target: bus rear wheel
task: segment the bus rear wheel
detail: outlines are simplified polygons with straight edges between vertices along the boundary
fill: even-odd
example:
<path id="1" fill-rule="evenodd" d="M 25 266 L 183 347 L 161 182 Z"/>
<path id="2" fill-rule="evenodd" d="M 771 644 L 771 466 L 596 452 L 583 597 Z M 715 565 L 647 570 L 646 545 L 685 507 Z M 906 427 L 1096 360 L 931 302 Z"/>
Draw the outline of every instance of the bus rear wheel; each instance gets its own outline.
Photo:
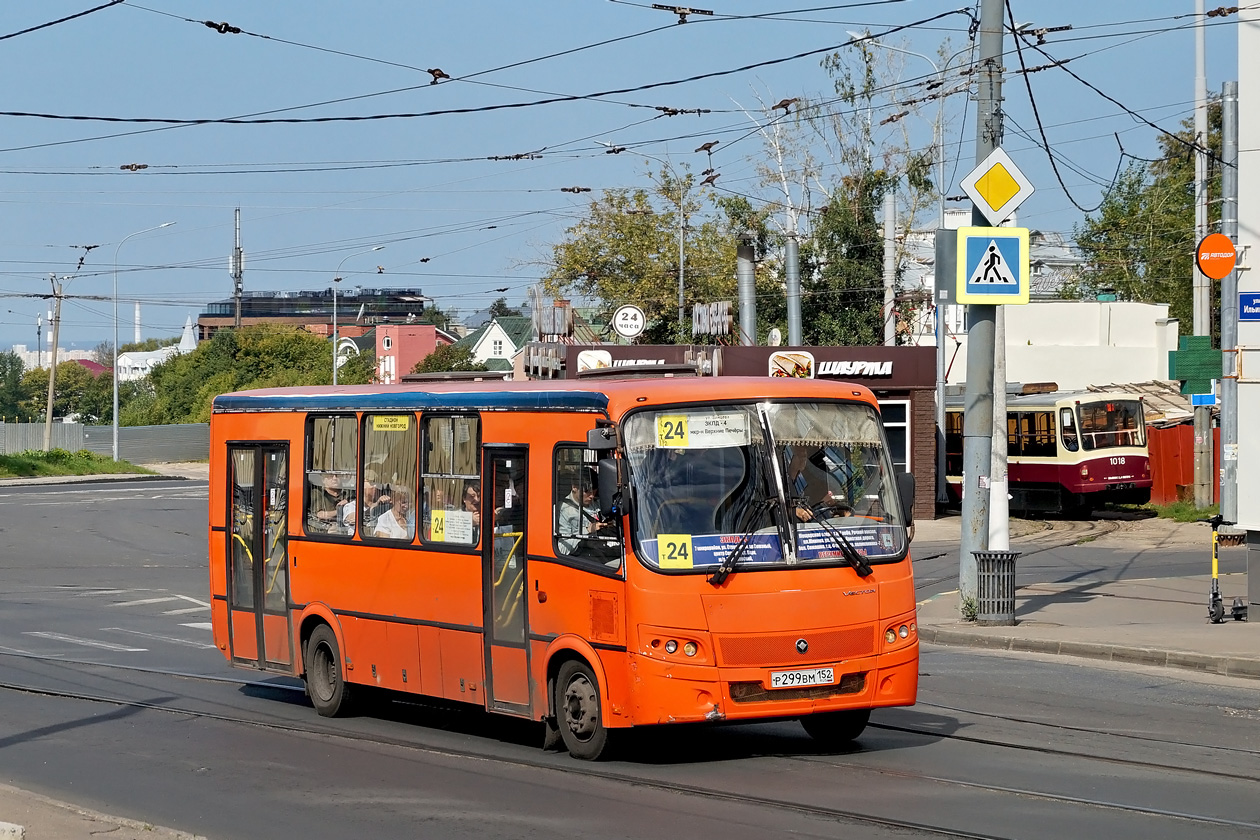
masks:
<path id="1" fill-rule="evenodd" d="M 870 709 L 852 709 L 838 711 L 824 712 L 802 717 L 800 721 L 806 732 L 815 740 L 827 747 L 844 747 L 849 745 L 862 734 L 868 723 L 870 715 Z"/>
<path id="2" fill-rule="evenodd" d="M 599 758 L 607 746 L 609 733 L 603 724 L 598 682 L 592 670 L 584 662 L 569 660 L 562 665 L 556 678 L 554 703 L 556 711 L 556 723 L 565 747 L 574 758 L 591 761 Z"/>
<path id="3" fill-rule="evenodd" d="M 345 683 L 341 657 L 335 635 L 328 625 L 322 624 L 313 631 L 305 646 L 305 679 L 308 694 L 317 713 L 327 718 L 346 714 L 350 707 L 351 688 Z"/>

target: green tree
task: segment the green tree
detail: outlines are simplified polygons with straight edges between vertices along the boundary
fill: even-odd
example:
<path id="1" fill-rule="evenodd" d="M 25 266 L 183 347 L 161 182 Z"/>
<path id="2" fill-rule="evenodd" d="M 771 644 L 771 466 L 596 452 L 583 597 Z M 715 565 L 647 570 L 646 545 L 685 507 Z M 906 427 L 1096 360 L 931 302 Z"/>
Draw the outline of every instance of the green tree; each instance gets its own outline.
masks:
<path id="1" fill-rule="evenodd" d="M 21 358 L 14 352 L 8 351 L 0 354 L 0 419 L 17 422 L 30 416 L 23 406 L 23 402 L 27 399 L 23 386 L 23 372 L 24 368 Z"/>
<path id="2" fill-rule="evenodd" d="M 471 347 L 452 344 L 442 345 L 416 363 L 410 373 L 429 373 L 463 371 L 484 371 L 488 370 L 487 366 L 483 363 L 474 362 Z"/>
<path id="3" fill-rule="evenodd" d="M 690 340 L 690 316 L 692 303 L 735 298 L 735 240 L 730 218 L 718 215 L 702 216 L 704 210 L 714 213 L 711 191 L 694 186 L 692 174 L 684 169 L 680 177 L 667 168 L 655 176 L 655 189 L 609 189 L 590 203 L 585 217 L 566 231 L 565 239 L 552 247 L 552 259 L 543 282 L 549 294 L 564 296 L 579 295 L 598 302 L 607 317 L 620 305 L 634 303 L 644 310 L 649 324 L 641 340 L 647 343 L 672 343 Z M 680 334 L 678 323 L 679 209 L 685 222 L 683 249 L 685 326 Z"/>
<path id="4" fill-rule="evenodd" d="M 149 378 L 153 392 L 141 391 L 120 415 L 120 422 L 127 424 L 152 424 L 208 422 L 212 399 L 221 393 L 260 388 L 331 384 L 331 352 L 327 339 L 298 328 L 272 324 L 261 324 L 242 328 L 220 330 L 191 353 L 174 356 L 154 368 Z M 340 373 L 339 381 L 354 384 Z M 359 368 L 351 367 L 349 372 L 354 373 Z"/>
<path id="5" fill-rule="evenodd" d="M 500 297 L 493 302 L 489 308 L 489 313 L 492 319 L 503 316 L 522 316 L 522 310 L 509 306 L 504 297 Z"/>
<path id="6" fill-rule="evenodd" d="M 1178 319 L 1181 334 L 1193 333 L 1193 254 L 1195 249 L 1194 158 L 1190 145 L 1194 139 L 1193 120 L 1188 118 L 1174 137 L 1160 135 L 1160 157 L 1153 161 L 1132 163 L 1120 176 L 1099 209 L 1074 230 L 1076 242 L 1087 263 L 1076 285 L 1066 290 L 1069 295 L 1091 298 L 1102 292 L 1114 292 L 1118 299 L 1169 304 L 1169 316 Z M 1208 107 L 1210 162 L 1220 159 L 1220 100 L 1213 100 Z M 1219 284 L 1213 284 L 1213 334 L 1219 343 Z M 1220 196 L 1218 167 L 1213 166 L 1209 190 L 1211 196 Z M 1219 202 L 1209 202 L 1209 227 L 1219 222 Z"/>

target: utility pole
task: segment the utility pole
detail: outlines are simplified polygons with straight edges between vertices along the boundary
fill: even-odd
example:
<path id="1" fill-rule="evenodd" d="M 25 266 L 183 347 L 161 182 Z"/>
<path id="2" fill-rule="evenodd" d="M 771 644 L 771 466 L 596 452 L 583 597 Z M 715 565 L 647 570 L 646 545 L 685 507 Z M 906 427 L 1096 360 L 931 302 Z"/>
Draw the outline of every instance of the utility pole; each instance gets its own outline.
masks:
<path id="1" fill-rule="evenodd" d="M 884 315 L 884 345 L 893 347 L 896 343 L 895 279 L 896 271 L 896 245 L 895 241 L 896 209 L 896 201 L 895 190 L 890 188 L 885 194 L 883 213 L 884 239 L 883 283 L 884 287 L 883 311 Z"/>
<path id="2" fill-rule="evenodd" d="M 63 286 L 55 274 L 50 277 L 53 291 L 54 307 L 51 322 L 52 326 L 49 378 L 47 397 L 44 444 L 44 452 L 50 451 L 51 447 L 53 412 L 59 333 L 60 314 Z"/>
<path id="3" fill-rule="evenodd" d="M 43 316 L 37 316 L 37 368 L 42 367 L 42 330 Z"/>
<path id="4" fill-rule="evenodd" d="M 1205 0 L 1196 0 L 1196 34 L 1195 113 L 1195 234 L 1194 241 L 1196 246 L 1208 234 L 1208 195 L 1207 172 L 1208 121 L 1205 46 Z M 1196 507 L 1203 508 L 1212 504 L 1212 435 L 1210 406 L 1195 406 L 1194 411 L 1194 494 Z M 1192 266 L 1193 314 L 1193 335 L 1200 336 L 1211 336 L 1211 300 L 1212 281 Z"/>
<path id="5" fill-rule="evenodd" d="M 235 310 L 234 327 L 238 330 L 241 326 L 241 302 L 243 283 L 243 253 L 241 247 L 240 224 L 240 211 L 238 207 L 235 211 L 235 244 L 229 265 L 230 275 L 234 281 L 234 288 Z"/>
<path id="6" fill-rule="evenodd" d="M 740 344 L 744 346 L 753 346 L 757 344 L 754 248 L 755 237 L 749 230 L 738 235 L 737 250 L 737 262 L 736 266 L 740 329 Z"/>
<path id="7" fill-rule="evenodd" d="M 1221 348 L 1224 359 L 1220 409 L 1221 425 L 1220 513 L 1227 522 L 1238 522 L 1237 468 L 1238 464 L 1238 380 L 1237 355 L 1239 320 L 1238 274 L 1236 267 L 1221 280 Z M 1239 82 L 1227 80 L 1222 87 L 1222 197 L 1221 232 L 1238 247 L 1238 215 L 1239 182 L 1238 171 L 1239 139 Z"/>
<path id="8" fill-rule="evenodd" d="M 978 568 L 973 552 L 988 549 L 989 487 L 993 430 L 993 396 L 996 306 L 991 304 L 969 304 L 967 369 L 964 409 L 964 447 L 959 592 L 962 603 L 976 597 L 978 588 Z M 980 164 L 1002 142 L 1002 60 L 1004 33 L 1002 0 L 981 0 L 979 40 L 976 164 Z M 980 209 L 973 206 L 973 226 L 986 226 L 986 221 Z"/>
<path id="9" fill-rule="evenodd" d="M 786 285 L 788 342 L 788 346 L 802 346 L 801 298 L 801 288 L 799 268 L 799 236 L 793 229 L 787 236 L 786 249 Z"/>

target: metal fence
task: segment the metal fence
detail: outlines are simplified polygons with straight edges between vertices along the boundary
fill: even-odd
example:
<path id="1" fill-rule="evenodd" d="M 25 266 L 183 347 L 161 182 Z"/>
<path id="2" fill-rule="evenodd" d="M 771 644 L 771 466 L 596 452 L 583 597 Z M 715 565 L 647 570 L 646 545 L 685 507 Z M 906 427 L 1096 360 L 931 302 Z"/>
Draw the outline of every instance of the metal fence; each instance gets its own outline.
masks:
<path id="1" fill-rule="evenodd" d="M 44 423 L 14 423 L 0 422 L 0 454 L 11 454 L 29 450 L 44 450 L 45 430 Z M 54 422 L 51 427 L 51 447 L 63 449 L 74 452 L 84 448 L 84 428 L 82 424 L 67 424 Z"/>
<path id="2" fill-rule="evenodd" d="M 207 460 L 209 455 L 209 424 L 182 424 L 174 425 L 119 427 L 119 458 L 134 463 L 153 463 Z M 112 455 L 113 446 L 112 426 L 87 426 L 75 423 L 53 423 L 52 428 L 52 447 L 76 451 L 85 449 L 102 455 Z M 0 454 L 10 454 L 28 450 L 43 450 L 45 425 L 37 423 L 0 423 Z"/>

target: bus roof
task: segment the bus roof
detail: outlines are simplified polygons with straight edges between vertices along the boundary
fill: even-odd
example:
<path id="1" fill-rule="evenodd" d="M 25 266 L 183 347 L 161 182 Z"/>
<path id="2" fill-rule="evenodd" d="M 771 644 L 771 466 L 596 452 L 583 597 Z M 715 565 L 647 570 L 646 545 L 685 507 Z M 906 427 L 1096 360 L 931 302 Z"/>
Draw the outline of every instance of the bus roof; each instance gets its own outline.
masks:
<path id="1" fill-rule="evenodd" d="M 647 404 L 711 402 L 718 400 L 795 399 L 855 399 L 875 403 L 872 393 L 865 386 L 842 382 L 768 377 L 636 377 L 624 379 L 562 380 L 403 383 L 399 385 L 351 385 L 294 387 L 252 390 L 219 395 L 213 401 L 213 413 L 313 411 L 412 411 L 430 409 L 501 410 L 560 410 L 606 412 L 615 417 L 634 407 Z"/>

